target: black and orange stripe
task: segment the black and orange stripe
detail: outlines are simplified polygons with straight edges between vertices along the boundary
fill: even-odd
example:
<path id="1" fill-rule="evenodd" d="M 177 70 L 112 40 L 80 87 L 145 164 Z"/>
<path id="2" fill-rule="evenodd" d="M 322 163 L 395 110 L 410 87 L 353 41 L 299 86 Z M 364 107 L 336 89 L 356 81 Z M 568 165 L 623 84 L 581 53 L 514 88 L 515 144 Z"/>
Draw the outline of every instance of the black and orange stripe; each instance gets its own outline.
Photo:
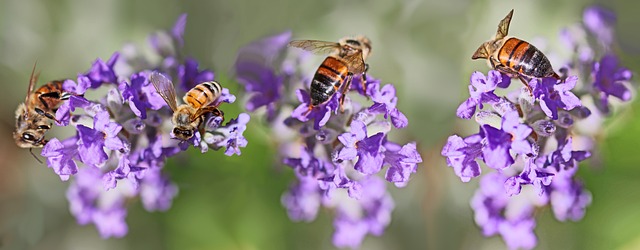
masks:
<path id="1" fill-rule="evenodd" d="M 61 98 L 63 91 L 62 87 L 63 81 L 58 80 L 56 81 L 52 81 L 40 87 L 34 91 L 31 95 L 29 99 L 30 104 L 26 104 L 32 107 L 36 107 L 42 110 L 47 111 L 53 110 L 61 104 L 62 100 Z"/>
<path id="2" fill-rule="evenodd" d="M 217 82 L 212 81 L 208 82 L 204 82 L 197 85 L 187 92 L 183 99 L 185 103 L 189 104 L 191 106 L 196 109 L 207 106 L 213 102 L 221 95 L 222 87 Z"/>
<path id="3" fill-rule="evenodd" d="M 539 78 L 557 76 L 553 70 L 550 62 L 544 54 L 533 45 L 517 38 L 510 38 L 504 42 L 498 53 L 498 59 L 501 64 L 523 75 Z"/>
<path id="4" fill-rule="evenodd" d="M 337 91 L 347 78 L 348 74 L 348 67 L 344 62 L 332 56 L 328 56 L 322 63 L 316 72 L 312 81 L 310 91 L 311 104 L 314 106 L 321 104 L 329 100 L 332 95 Z"/>

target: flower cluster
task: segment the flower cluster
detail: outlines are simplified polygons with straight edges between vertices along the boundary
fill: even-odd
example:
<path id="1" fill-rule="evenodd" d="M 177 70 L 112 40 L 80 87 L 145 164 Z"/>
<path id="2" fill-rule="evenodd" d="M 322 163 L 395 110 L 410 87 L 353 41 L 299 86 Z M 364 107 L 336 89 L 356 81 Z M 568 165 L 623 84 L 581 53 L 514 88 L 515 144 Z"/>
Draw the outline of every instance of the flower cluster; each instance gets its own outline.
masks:
<path id="1" fill-rule="evenodd" d="M 464 183 L 481 175 L 479 188 L 471 200 L 471 206 L 475 212 L 475 220 L 485 236 L 500 235 L 510 249 L 530 249 L 536 247 L 537 239 L 534 233 L 536 222 L 534 216 L 536 208 L 549 205 L 558 221 L 579 220 L 584 216 L 586 207 L 591 203 L 591 195 L 575 176 L 579 163 L 592 155 L 594 134 L 584 130 L 581 125 L 598 128 L 603 119 L 593 119 L 610 113 L 610 98 L 614 97 L 627 102 L 631 96 L 628 84 L 632 72 L 619 66 L 617 58 L 611 51 L 615 14 L 599 7 L 590 7 L 584 11 L 584 23 L 563 31 L 560 36 L 573 50 L 574 56 L 561 71 L 568 75 L 561 82 L 553 78 L 532 79 L 526 87 L 512 93 L 499 94 L 500 90 L 508 88 L 512 80 L 497 71 L 489 71 L 487 75 L 477 72 L 472 73 L 469 87 L 470 97 L 460 105 L 457 111 L 458 117 L 465 119 L 475 118 L 479 125 L 479 132 L 463 138 L 457 135 L 450 136 L 441 153 L 447 159 L 447 163 Z M 493 170 L 481 176 L 482 170 L 480 163 Z M 593 106 L 589 102 L 589 96 L 594 98 Z"/>
<path id="2" fill-rule="evenodd" d="M 127 232 L 126 216 L 127 212 L 126 204 L 128 200 L 139 196 L 145 209 L 149 211 L 166 210 L 171 206 L 172 199 L 177 195 L 178 189 L 162 171 L 166 159 L 188 148 L 191 143 L 205 153 L 211 146 L 214 150 L 226 148 L 226 155 L 240 154 L 240 147 L 246 146 L 247 142 L 243 135 L 250 116 L 242 114 L 223 125 L 221 117 L 213 116 L 207 117 L 204 136 L 197 131 L 188 142 L 177 141 L 170 132 L 172 112 L 148 78 L 154 70 L 176 78 L 181 91 L 187 91 L 200 82 L 213 80 L 214 75 L 212 71 L 198 69 L 198 62 L 188 58 L 183 60 L 179 50 L 183 44 L 182 36 L 186 23 L 186 15 L 182 15 L 171 31 L 161 31 L 150 36 L 149 41 L 159 60 L 155 62 L 147 59 L 132 44 L 125 47 L 122 52 L 116 52 L 107 62 L 97 59 L 86 73 L 79 74 L 76 81 L 66 79 L 62 88 L 73 95 L 56 112 L 57 126 L 74 126 L 76 134 L 66 139 L 52 138 L 43 149 L 42 156 L 46 157 L 48 166 L 64 181 L 74 177 L 67 192 L 71 212 L 80 224 L 94 223 L 102 237 L 123 237 Z M 105 89 L 106 95 L 98 100 L 85 99 L 87 92 L 98 88 Z M 218 101 L 232 103 L 236 98 L 224 88 Z"/>
<path id="3" fill-rule="evenodd" d="M 398 100 L 394 86 L 369 77 L 364 85 L 359 74 L 347 79 L 352 81 L 351 87 L 346 93 L 342 111 L 340 105 L 341 92 L 337 91 L 327 102 L 310 108 L 309 86 L 313 72 L 299 67 L 309 55 L 300 50 L 286 48 L 292 33 L 287 32 L 253 42 L 240 50 L 235 66 L 238 82 L 244 86 L 248 95 L 246 108 L 251 111 L 266 112 L 266 121 L 273 130 L 274 138 L 280 146 L 280 153 L 284 164 L 292 168 L 297 180 L 281 198 L 292 221 L 311 221 L 315 219 L 320 207 L 335 209 L 333 244 L 338 247 L 348 247 L 357 248 L 367 234 L 379 236 L 390 222 L 390 216 L 395 204 L 386 189 L 386 183 L 378 173 L 384 171 L 384 179 L 400 187 L 406 185 L 422 160 L 414 141 L 403 145 L 388 140 L 388 134 L 395 128 L 404 128 L 409 124 L 406 116 L 396 107 Z M 357 100 L 372 100 L 371 105 Z"/>

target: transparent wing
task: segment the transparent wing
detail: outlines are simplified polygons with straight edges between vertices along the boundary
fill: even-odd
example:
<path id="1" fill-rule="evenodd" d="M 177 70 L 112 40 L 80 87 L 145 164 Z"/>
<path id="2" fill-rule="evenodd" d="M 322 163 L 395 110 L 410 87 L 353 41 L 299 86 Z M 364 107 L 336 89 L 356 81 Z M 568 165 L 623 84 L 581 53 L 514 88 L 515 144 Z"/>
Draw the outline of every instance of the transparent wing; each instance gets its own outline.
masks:
<path id="1" fill-rule="evenodd" d="M 174 112 L 177 109 L 176 96 L 175 90 L 172 82 L 167 78 L 163 75 L 155 71 L 151 73 L 151 74 L 149 79 L 155 88 L 157 92 L 165 101 Z"/>
<path id="2" fill-rule="evenodd" d="M 360 74 L 364 72 L 365 70 L 365 63 L 362 55 L 362 51 L 361 50 L 351 55 L 345 56 L 344 59 L 348 66 L 350 72 L 354 74 Z"/>
<path id="3" fill-rule="evenodd" d="M 295 47 L 303 49 L 312 52 L 316 54 L 328 54 L 339 51 L 341 49 L 341 45 L 336 42 L 332 42 L 313 40 L 294 40 L 289 43 L 289 47 Z"/>
<path id="4" fill-rule="evenodd" d="M 30 77 L 30 81 L 29 83 L 28 90 L 27 94 L 25 98 L 25 104 L 28 105 L 31 94 L 32 93 L 39 74 L 35 74 L 36 64 L 37 66 L 37 60 L 34 64 Z"/>
<path id="5" fill-rule="evenodd" d="M 514 10 L 512 9 L 507 16 L 503 19 L 501 21 L 499 24 L 495 39 L 501 39 L 507 36 L 508 32 L 508 31 Z"/>

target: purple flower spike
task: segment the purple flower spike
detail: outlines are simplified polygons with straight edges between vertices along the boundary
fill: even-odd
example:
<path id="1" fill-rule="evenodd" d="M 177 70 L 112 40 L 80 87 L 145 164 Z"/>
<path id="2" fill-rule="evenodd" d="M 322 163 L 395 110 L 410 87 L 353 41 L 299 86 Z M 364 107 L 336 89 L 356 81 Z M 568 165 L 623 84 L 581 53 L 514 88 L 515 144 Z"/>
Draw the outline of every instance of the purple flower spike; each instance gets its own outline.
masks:
<path id="1" fill-rule="evenodd" d="M 558 220 L 563 221 L 570 220 L 577 221 L 583 218 L 586 211 L 586 207 L 591 204 L 592 198 L 591 193 L 584 189 L 584 185 L 579 181 L 574 179 L 573 177 L 577 171 L 577 167 L 560 172 L 552 184 L 551 189 L 550 202 L 555 216 Z"/>
<path id="2" fill-rule="evenodd" d="M 77 84 L 72 80 L 65 80 L 63 83 L 63 89 L 64 91 L 72 93 L 76 95 L 83 95 L 90 86 L 91 88 L 91 80 L 86 76 L 82 75 L 78 75 L 77 80 Z"/>
<path id="3" fill-rule="evenodd" d="M 558 118 L 558 109 L 561 108 L 565 110 L 571 110 L 582 105 L 580 99 L 575 96 L 571 91 L 576 85 L 578 78 L 575 76 L 570 76 L 562 83 L 557 83 L 556 78 L 545 78 L 539 79 L 535 78 L 530 81 L 529 84 L 533 90 L 534 97 L 540 101 L 540 105 L 545 114 L 549 117 L 555 120 Z"/>
<path id="4" fill-rule="evenodd" d="M 131 84 L 124 80 L 119 84 L 118 88 L 121 93 L 123 98 L 129 103 L 129 106 L 135 115 L 143 119 L 146 119 L 146 109 L 158 110 L 164 106 L 166 106 L 166 103 L 148 80 L 146 74 L 142 72 L 131 75 Z"/>
<path id="5" fill-rule="evenodd" d="M 390 215 L 395 205 L 386 190 L 384 181 L 374 176 L 359 181 L 362 190 L 362 195 L 358 204 L 362 212 L 359 216 L 352 213 L 346 212 L 354 209 L 340 206 L 338 208 L 338 214 L 334 222 L 334 226 L 336 230 L 333 236 L 333 242 L 335 246 L 357 248 L 361 245 L 363 239 L 368 233 L 373 235 L 380 236 L 384 232 L 384 228 L 390 223 Z"/>
<path id="6" fill-rule="evenodd" d="M 544 164 L 544 167 L 552 167 L 558 172 L 569 169 L 577 168 L 578 162 L 585 160 L 591 156 L 591 153 L 588 151 L 572 151 L 572 138 L 568 137 L 563 143 L 559 143 L 557 150 L 549 154 Z"/>
<path id="7" fill-rule="evenodd" d="M 179 16 L 171 31 L 171 34 L 173 38 L 177 41 L 179 47 L 182 47 L 184 44 L 183 36 L 187 20 L 187 14 L 185 13 Z"/>
<path id="8" fill-rule="evenodd" d="M 612 45 L 614 38 L 614 27 L 617 21 L 616 15 L 611 11 L 600 6 L 590 6 L 584 10 L 583 15 L 583 21 L 588 31 L 595 35 L 598 40 L 606 47 L 608 47 Z"/>
<path id="9" fill-rule="evenodd" d="M 474 72 L 471 77 L 469 86 L 470 98 L 469 98 L 459 106 L 456 113 L 458 117 L 465 119 L 469 119 L 474 115 L 476 108 L 483 109 L 483 103 L 487 103 L 492 104 L 498 102 L 500 98 L 492 92 L 499 86 L 504 86 L 506 81 L 503 75 L 497 71 L 491 70 L 486 77 L 481 72 Z"/>
<path id="10" fill-rule="evenodd" d="M 226 139 L 217 143 L 217 147 L 226 147 L 225 155 L 230 156 L 235 155 L 241 155 L 240 147 L 246 147 L 248 142 L 243 135 L 244 131 L 246 130 L 246 126 L 250 119 L 249 115 L 245 113 L 241 113 L 237 119 L 233 119 L 226 124 L 225 126 L 228 132 L 228 135 Z"/>
<path id="11" fill-rule="evenodd" d="M 534 230 L 536 225 L 535 220 L 531 219 L 525 219 L 523 220 L 511 221 L 507 221 L 500 223 L 499 227 L 499 231 L 507 246 L 511 249 L 532 249 L 536 246 L 537 242 L 537 238 L 534 233 Z"/>
<path id="12" fill-rule="evenodd" d="M 283 195 L 281 202 L 286 207 L 289 218 L 294 221 L 304 221 L 308 222 L 313 221 L 316 217 L 321 204 L 321 191 L 318 185 L 318 180 L 312 176 L 304 176 L 298 179 L 300 181 L 290 188 L 288 192 Z"/>
<path id="13" fill-rule="evenodd" d="M 73 159 L 75 156 L 76 158 L 78 152 L 76 142 L 78 138 L 72 137 L 61 142 L 56 138 L 54 138 L 47 143 L 44 147 L 41 154 L 42 156 L 47 158 L 47 164 L 49 168 L 53 168 L 54 172 L 64 181 L 68 181 L 70 176 L 76 174 L 78 170 L 77 165 Z"/>
<path id="14" fill-rule="evenodd" d="M 483 157 L 487 165 L 488 166 L 495 169 L 503 169 L 510 166 L 514 163 L 514 160 L 510 153 L 511 148 L 515 153 L 522 154 L 532 154 L 532 149 L 530 144 L 527 140 L 527 138 L 532 131 L 531 128 L 521 123 L 517 111 L 511 111 L 506 113 L 502 118 L 502 129 L 496 129 L 489 125 L 483 125 L 482 129 L 487 139 L 487 145 L 483 149 Z"/>
<path id="15" fill-rule="evenodd" d="M 210 81 L 214 81 L 214 72 L 207 70 L 199 71 L 198 67 L 199 67 L 198 63 L 195 59 L 187 58 L 184 64 L 178 67 L 178 77 L 180 80 L 178 84 L 181 90 L 185 92 L 189 91 L 191 89 L 197 85 L 203 82 Z"/>
<path id="16" fill-rule="evenodd" d="M 401 186 L 405 185 L 408 183 L 410 175 L 417 171 L 418 163 L 422 163 L 422 158 L 417 150 L 415 142 L 409 143 L 401 147 L 394 143 L 387 142 L 385 145 L 386 150 L 384 159 L 385 163 L 390 165 L 385 175 L 386 180 Z"/>
<path id="17" fill-rule="evenodd" d="M 252 94 L 245 106 L 249 111 L 253 111 L 263 106 L 267 108 L 267 116 L 268 120 L 274 120 L 278 107 L 278 103 L 281 99 L 284 89 L 284 84 L 285 78 L 291 77 L 291 73 L 280 69 L 283 65 L 282 58 L 287 49 L 287 45 L 291 37 L 291 32 L 284 32 L 279 34 L 255 41 L 244 47 L 239 51 L 236 62 L 234 66 L 237 77 L 238 83 L 244 86 L 245 91 Z"/>
<path id="18" fill-rule="evenodd" d="M 122 237 L 127 233 L 128 229 L 125 220 L 127 213 L 123 206 L 125 197 L 123 193 L 116 193 L 110 194 L 110 199 L 101 199 L 105 192 L 100 185 L 94 185 L 101 182 L 102 176 L 101 170 L 97 168 L 90 167 L 81 169 L 76 177 L 75 182 L 72 183 L 67 191 L 67 199 L 69 200 L 71 213 L 75 216 L 79 224 L 94 223 L 102 238 L 118 237 Z"/>
<path id="19" fill-rule="evenodd" d="M 114 122 L 110 122 L 108 110 L 107 112 L 103 107 L 96 115 L 94 118 L 94 128 L 89 128 L 83 125 L 78 125 L 77 128 L 80 139 L 78 142 L 78 147 L 80 158 L 84 164 L 92 166 L 97 166 L 105 162 L 108 157 L 104 149 L 105 147 L 109 149 L 125 152 L 128 152 L 129 146 L 127 142 L 117 136 L 122 128 L 122 126 Z"/>
<path id="20" fill-rule="evenodd" d="M 162 175 L 160 168 L 148 169 L 145 173 L 144 177 L 140 186 L 140 194 L 144 208 L 148 211 L 167 211 L 171 206 L 173 199 L 178 194 L 178 189 L 167 177 Z"/>
<path id="21" fill-rule="evenodd" d="M 281 94 L 284 77 L 276 75 L 274 71 L 266 67 L 253 62 L 236 62 L 236 71 L 238 75 L 238 82 L 245 86 L 245 90 L 248 92 L 254 92 L 246 105 L 247 110 L 253 111 L 265 105 L 270 118 L 275 115 L 275 103 L 281 98 Z"/>
<path id="22" fill-rule="evenodd" d="M 615 55 L 607 54 L 598 62 L 594 63 L 593 74 L 594 82 L 594 86 L 597 91 L 594 95 L 600 100 L 596 102 L 599 109 L 607 115 L 609 112 L 609 102 L 608 100 L 609 96 L 614 96 L 623 101 L 628 101 L 631 97 L 631 91 L 622 83 L 631 79 L 632 75 L 631 71 L 623 67 L 619 67 L 618 59 Z"/>
<path id="23" fill-rule="evenodd" d="M 374 103 L 368 110 L 375 114 L 377 113 L 384 114 L 385 119 L 390 116 L 393 125 L 397 128 L 405 128 L 408 124 L 408 120 L 406 116 L 396 108 L 397 100 L 395 87 L 391 84 L 387 84 L 380 89 L 379 88 L 379 83 L 374 85 L 372 83 L 369 87 L 371 88 L 371 97 Z"/>
<path id="24" fill-rule="evenodd" d="M 65 102 L 60 106 L 56 112 L 56 120 L 59 121 L 55 123 L 59 126 L 65 126 L 69 125 L 71 117 L 71 113 L 75 111 L 76 108 L 85 108 L 90 107 L 91 103 L 83 97 L 74 95 L 71 95 L 69 100 Z"/>
<path id="25" fill-rule="evenodd" d="M 127 214 L 127 210 L 121 207 L 115 207 L 115 208 L 106 210 L 102 210 L 96 211 L 93 215 L 93 220 L 95 224 L 98 231 L 102 238 L 109 238 L 113 237 L 118 238 L 124 237 L 128 231 L 128 227 L 125 221 Z"/>
<path id="26" fill-rule="evenodd" d="M 575 24 L 561 31 L 561 39 L 571 50 L 559 72 L 563 79 L 547 78 L 531 78 L 527 87 L 506 94 L 494 93 L 495 88 L 506 88 L 510 83 L 504 74 L 500 82 L 497 72 L 491 71 L 486 78 L 480 73 L 476 72 L 472 75 L 469 99 L 459 106 L 456 114 L 462 118 L 467 119 L 473 116 L 481 128 L 480 132 L 463 139 L 457 135 L 450 136 L 441 153 L 446 157 L 448 165 L 453 167 L 455 174 L 465 182 L 481 174 L 478 159 L 491 169 L 480 180 L 480 185 L 471 202 L 476 222 L 485 236 L 500 236 L 509 249 L 531 249 L 537 246 L 537 238 L 534 232 L 536 225 L 535 216 L 549 205 L 558 221 L 579 220 L 585 216 L 586 208 L 592 201 L 592 197 L 577 176 L 581 162 L 589 158 L 599 135 L 606 129 L 602 124 L 610 111 L 610 95 L 624 101 L 631 100 L 633 91 L 632 72 L 619 65 L 619 57 L 614 53 L 616 14 L 600 6 L 592 6 L 585 9 L 583 24 Z M 589 95 L 595 100 L 583 107 L 581 100 Z M 591 112 L 594 105 L 601 112 Z M 578 77 L 585 77 L 578 85 Z"/>
<path id="27" fill-rule="evenodd" d="M 117 75 L 114 70 L 114 66 L 118 59 L 120 54 L 117 52 L 115 52 L 106 63 L 99 58 L 93 63 L 92 67 L 85 75 L 90 79 L 91 83 L 91 88 L 96 88 L 100 87 L 104 83 L 117 83 Z"/>
<path id="28" fill-rule="evenodd" d="M 298 100 L 302 103 L 292 112 L 291 116 L 303 122 L 308 121 L 312 119 L 314 120 L 314 129 L 318 130 L 319 129 L 326 124 L 331 116 L 332 109 L 330 103 L 335 103 L 335 107 L 338 105 L 337 94 L 326 104 L 322 104 L 309 110 L 311 103 L 310 97 L 308 93 L 304 90 L 299 89 L 296 93 Z"/>
<path id="29" fill-rule="evenodd" d="M 463 182 L 467 182 L 472 178 L 479 176 L 481 172 L 480 167 L 476 160 L 482 158 L 482 141 L 485 135 L 481 133 L 472 135 L 463 139 L 462 137 L 455 135 L 450 136 L 447 141 L 440 154 L 447 158 L 447 165 L 453 167 L 455 173 Z"/>
<path id="30" fill-rule="evenodd" d="M 351 124 L 351 131 L 343 134 L 337 137 L 344 146 L 338 153 L 335 158 L 336 161 L 340 162 L 354 159 L 357 155 L 358 159 L 354 167 L 354 168 L 362 173 L 367 175 L 374 174 L 380 171 L 383 164 L 384 156 L 384 147 L 382 147 L 382 142 L 385 136 L 384 133 L 377 133 L 367 138 L 367 130 L 364 122 L 357 120 L 353 120 Z"/>

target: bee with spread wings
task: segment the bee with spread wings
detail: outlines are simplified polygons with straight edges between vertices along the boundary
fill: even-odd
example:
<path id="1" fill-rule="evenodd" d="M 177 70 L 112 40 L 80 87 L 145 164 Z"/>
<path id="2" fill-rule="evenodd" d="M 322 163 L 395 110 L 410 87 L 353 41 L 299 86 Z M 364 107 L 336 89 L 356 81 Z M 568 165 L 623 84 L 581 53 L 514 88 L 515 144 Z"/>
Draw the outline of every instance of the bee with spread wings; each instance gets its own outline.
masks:
<path id="1" fill-rule="evenodd" d="M 355 38 L 344 38 L 337 42 L 332 42 L 313 40 L 295 40 L 290 42 L 289 46 L 303 49 L 318 54 L 330 54 L 319 67 L 314 76 L 310 88 L 310 101 L 309 110 L 305 115 L 309 113 L 315 106 L 325 103 L 342 87 L 340 101 L 340 107 L 342 112 L 345 94 L 349 89 L 353 75 L 362 74 L 362 78 L 363 90 L 366 86 L 366 73 L 369 65 L 364 62 L 371 53 L 371 44 L 369 39 L 363 36 L 359 36 Z"/>
<path id="2" fill-rule="evenodd" d="M 164 99 L 173 112 L 172 121 L 174 125 L 173 132 L 178 139 L 185 141 L 190 139 L 200 127 L 206 115 L 210 113 L 217 116 L 224 118 L 224 114 L 217 106 L 213 105 L 217 99 L 221 96 L 222 88 L 219 83 L 212 81 L 200 83 L 187 92 L 183 98 L 185 104 L 177 105 L 175 88 L 172 82 L 163 75 L 157 72 L 153 72 L 149 77 L 158 94 Z"/>

